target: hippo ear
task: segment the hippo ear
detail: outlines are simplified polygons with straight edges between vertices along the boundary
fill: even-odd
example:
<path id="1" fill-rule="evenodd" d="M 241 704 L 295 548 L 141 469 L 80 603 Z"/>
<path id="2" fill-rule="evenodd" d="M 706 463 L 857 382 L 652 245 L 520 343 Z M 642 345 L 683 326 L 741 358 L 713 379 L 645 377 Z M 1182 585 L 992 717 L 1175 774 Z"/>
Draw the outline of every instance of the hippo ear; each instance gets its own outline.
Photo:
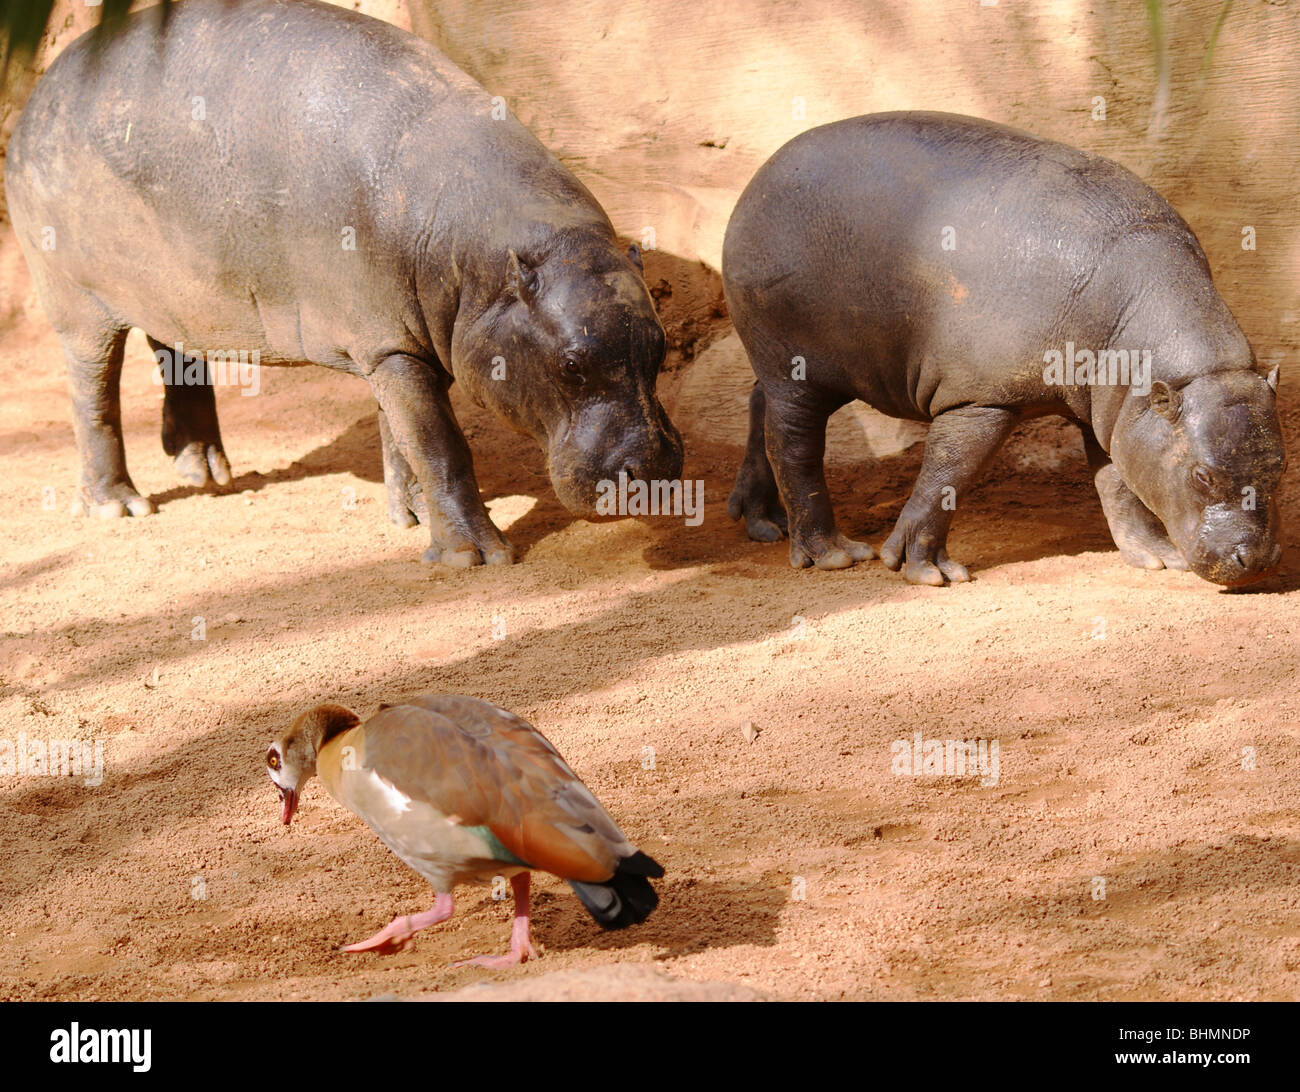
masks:
<path id="1" fill-rule="evenodd" d="M 533 269 L 521 261 L 514 250 L 510 249 L 508 253 L 507 284 L 507 290 L 523 302 L 531 303 L 535 296 L 537 285 L 537 274 Z"/>
<path id="2" fill-rule="evenodd" d="M 1280 374 L 1280 365 L 1275 365 L 1267 374 L 1265 377 L 1268 384 L 1276 393 Z"/>
<path id="3" fill-rule="evenodd" d="M 628 256 L 637 268 L 644 274 L 644 269 L 641 250 L 637 243 L 632 243 L 628 249 Z"/>
<path id="4" fill-rule="evenodd" d="M 1151 409 L 1172 421 L 1178 416 L 1181 399 L 1181 395 L 1162 381 L 1156 381 L 1151 384 L 1149 403 Z"/>

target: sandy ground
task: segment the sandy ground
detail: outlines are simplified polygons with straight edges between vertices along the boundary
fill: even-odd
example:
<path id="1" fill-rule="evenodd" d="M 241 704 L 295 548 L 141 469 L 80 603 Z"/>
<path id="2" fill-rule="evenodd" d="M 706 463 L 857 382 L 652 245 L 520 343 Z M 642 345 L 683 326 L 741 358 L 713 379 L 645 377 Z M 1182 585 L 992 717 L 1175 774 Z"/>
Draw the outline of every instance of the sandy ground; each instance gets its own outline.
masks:
<path id="1" fill-rule="evenodd" d="M 411 997 L 489 983 L 524 983 L 557 971 L 555 996 L 607 974 L 638 984 L 683 980 L 786 998 L 1295 999 L 1300 992 L 1300 703 L 1293 670 L 1300 627 L 1300 554 L 1253 594 L 1224 593 L 1190 575 L 1128 569 L 1111 546 L 1075 434 L 1050 422 L 1011 444 L 959 515 L 950 547 L 978 578 L 956 589 L 913 588 L 875 562 L 841 574 L 791 571 L 784 547 L 749 543 L 724 509 L 739 450 L 688 431 L 688 475 L 705 481 L 707 516 L 697 529 L 672 520 L 590 524 L 570 519 L 553 497 L 532 444 L 476 410 L 463 414 L 489 505 L 523 556 L 514 568 L 449 572 L 419 564 L 424 533 L 386 523 L 372 404 L 362 383 L 315 368 L 264 372 L 261 396 L 220 393 L 224 437 L 239 479 L 227 496 L 179 487 L 157 438 L 160 394 L 135 335 L 123 385 L 128 457 L 136 483 L 161 505 L 152 518 L 102 523 L 67 516 L 77 471 L 60 355 L 47 326 L 34 319 L 0 344 L 3 523 L 0 527 L 0 739 L 101 739 L 106 749 L 102 785 L 67 777 L 0 777 L 0 998 L 225 999 Z M 485 889 L 462 888 L 458 916 L 395 956 L 345 956 L 337 948 L 431 902 L 429 890 L 314 782 L 289 830 L 261 765 L 267 741 L 306 705 L 337 699 L 368 715 L 378 703 L 425 690 L 474 693 L 516 710 L 548 734 L 637 842 L 667 866 L 660 910 L 640 928 L 603 935 L 558 880 L 538 879 L 534 934 L 544 958 L 512 971 L 449 970 L 452 960 L 506 946 L 509 910 Z M 838 468 L 831 477 L 843 528 L 882 541 L 920 464 L 920 447 L 879 464 Z M 891 743 L 922 738 L 997 740 L 999 779 L 891 774 Z M 1283 510 L 1293 532 L 1300 518 L 1292 473 Z"/>

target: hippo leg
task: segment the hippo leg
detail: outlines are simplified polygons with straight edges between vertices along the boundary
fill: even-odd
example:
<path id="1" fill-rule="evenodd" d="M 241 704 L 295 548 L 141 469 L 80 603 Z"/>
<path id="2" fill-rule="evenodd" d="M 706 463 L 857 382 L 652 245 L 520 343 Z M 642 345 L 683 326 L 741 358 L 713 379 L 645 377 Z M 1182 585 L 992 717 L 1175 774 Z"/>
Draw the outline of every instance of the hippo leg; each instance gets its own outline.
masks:
<path id="1" fill-rule="evenodd" d="M 1097 491 L 1114 541 L 1125 561 L 1135 567 L 1153 570 L 1163 568 L 1186 571 L 1190 566 L 1172 542 L 1160 520 L 1147 508 L 1121 479 L 1109 456 L 1101 447 L 1090 430 L 1084 428 L 1085 448 Z"/>
<path id="2" fill-rule="evenodd" d="M 754 541 L 775 542 L 787 531 L 787 516 L 780 500 L 777 484 L 766 454 L 764 420 L 766 410 L 764 394 L 760 385 L 755 383 L 749 401 L 749 431 L 745 455 L 728 500 L 728 514 L 732 520 L 744 519 L 748 537 Z"/>
<path id="3" fill-rule="evenodd" d="M 428 524 L 428 511 L 419 482 L 394 440 L 384 412 L 381 408 L 377 413 L 381 443 L 381 449 L 389 519 L 398 527 L 407 528 L 419 523 Z"/>
<path id="4" fill-rule="evenodd" d="M 779 404 L 765 394 L 760 397 L 766 404 L 764 424 L 767 457 L 788 515 L 791 565 L 799 569 L 813 565 L 821 569 L 841 569 L 876 556 L 870 544 L 849 539 L 838 532 L 823 468 L 827 419 L 839 405 L 829 403 L 800 383 L 798 393 Z"/>
<path id="5" fill-rule="evenodd" d="M 892 533 L 882 548 L 881 557 L 887 567 L 896 572 L 901 567 L 908 582 L 942 587 L 944 581 L 963 582 L 970 580 L 968 569 L 947 557 L 946 539 L 958 498 L 965 493 L 983 471 L 1019 419 L 1015 410 L 967 404 L 936 416 L 928 432 L 920 475 Z"/>
<path id="6" fill-rule="evenodd" d="M 181 479 L 195 486 L 202 487 L 212 484 L 227 486 L 233 481 L 230 466 L 220 438 L 215 396 L 204 362 L 204 382 L 196 384 L 172 381 L 164 383 L 164 400 L 162 416 L 162 444 L 165 453 L 173 457 L 174 467 Z M 147 341 L 155 354 L 172 352 L 171 348 L 147 335 Z M 178 368 L 184 372 L 183 361 Z"/>
<path id="7" fill-rule="evenodd" d="M 137 491 L 127 472 L 121 424 L 120 382 L 127 328 L 100 327 L 88 342 L 80 333 L 61 332 L 73 409 L 74 432 L 81 468 L 79 504 L 84 513 L 105 518 L 148 515 L 155 511 L 154 505 Z"/>
<path id="8" fill-rule="evenodd" d="M 415 476 L 426 504 L 431 543 L 422 560 L 464 568 L 482 563 L 507 564 L 513 561 L 513 550 L 491 521 L 481 497 L 474 473 L 470 451 L 451 407 L 445 375 L 425 362 L 398 352 L 385 357 L 368 377 L 383 415 L 382 429 L 387 429 L 395 453 Z"/>

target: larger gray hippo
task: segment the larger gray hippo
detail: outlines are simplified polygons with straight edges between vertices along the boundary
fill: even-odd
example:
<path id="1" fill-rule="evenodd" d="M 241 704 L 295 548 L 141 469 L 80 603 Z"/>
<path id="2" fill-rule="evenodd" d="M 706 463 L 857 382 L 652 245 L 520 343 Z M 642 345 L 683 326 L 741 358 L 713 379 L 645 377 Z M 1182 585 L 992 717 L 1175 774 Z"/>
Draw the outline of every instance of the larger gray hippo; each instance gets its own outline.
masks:
<path id="1" fill-rule="evenodd" d="M 893 417 L 931 422 L 919 479 L 881 553 L 884 564 L 923 585 L 970 579 L 967 569 L 947 556 L 946 539 L 956 505 L 1019 420 L 1054 413 L 1079 423 L 1111 535 L 1125 560 L 1139 567 L 1188 569 L 1217 584 L 1237 585 L 1263 577 L 1280 563 L 1279 520 L 1275 497 L 1285 460 L 1276 407 L 1277 369 L 1260 375 L 1251 347 L 1211 280 L 1206 257 L 1190 228 L 1161 197 L 1132 173 L 1108 160 L 983 120 L 933 113 L 894 113 L 859 117 L 813 129 L 789 142 L 761 167 L 740 198 L 725 235 L 722 277 L 730 313 L 756 373 L 748 448 L 728 506 L 755 540 L 774 541 L 788 528 L 792 564 L 834 569 L 873 557 L 873 549 L 838 532 L 822 466 L 828 414 L 856 398 Z"/>
<path id="2" fill-rule="evenodd" d="M 153 512 L 126 472 L 118 396 L 124 341 L 130 326 L 144 330 L 157 354 L 194 355 L 200 366 L 164 372 L 163 441 L 183 478 L 200 485 L 231 480 L 204 365 L 216 354 L 256 351 L 262 364 L 316 363 L 366 378 L 377 399 L 390 518 L 407 527 L 427 511 L 432 543 L 424 559 L 456 565 L 511 561 L 512 549 L 488 517 L 447 392 L 453 381 L 543 445 L 556 495 L 574 514 L 594 515 L 600 481 L 678 479 L 683 448 L 654 391 L 666 341 L 642 277 L 637 249 L 624 250 L 596 199 L 503 106 L 429 44 L 384 22 L 311 0 L 183 0 L 163 22 L 156 7 L 136 13 L 96 52 L 94 32 L 69 45 L 36 87 L 9 144 L 6 179 L 10 211 L 41 299 L 67 356 L 85 509 L 110 516 Z"/>

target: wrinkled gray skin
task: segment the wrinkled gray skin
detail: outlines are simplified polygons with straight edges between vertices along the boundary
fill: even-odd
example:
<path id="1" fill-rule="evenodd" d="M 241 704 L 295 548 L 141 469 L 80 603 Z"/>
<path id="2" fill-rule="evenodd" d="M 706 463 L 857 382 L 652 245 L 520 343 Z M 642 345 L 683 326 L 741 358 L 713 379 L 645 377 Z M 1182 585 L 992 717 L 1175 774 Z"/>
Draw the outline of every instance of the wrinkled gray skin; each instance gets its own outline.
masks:
<path id="1" fill-rule="evenodd" d="M 156 351 L 182 341 L 188 351 L 258 350 L 262 364 L 316 363 L 366 378 L 378 401 L 389 514 L 401 526 L 427 517 L 433 542 L 424 559 L 456 565 L 511 561 L 512 549 L 488 517 L 447 391 L 453 381 L 544 446 L 556 495 L 574 514 L 591 515 L 600 479 L 679 477 L 682 442 L 654 394 L 666 344 L 634 250 L 625 252 L 593 196 L 512 116 L 496 121 L 488 94 L 428 44 L 385 23 L 325 4 L 278 0 L 185 0 L 160 29 L 156 8 L 132 15 L 95 62 L 89 35 L 59 56 L 32 95 L 9 146 L 6 179 L 10 210 L 43 304 L 65 347 L 81 466 L 81 498 L 88 511 L 109 516 L 152 512 L 126 473 L 118 395 L 124 340 L 130 326 L 144 329 Z M 229 483 L 211 386 L 166 386 L 162 440 L 185 481 Z M 41 247 L 45 228 L 54 228 L 54 249 Z M 493 379 L 494 357 L 506 375 Z"/>
<path id="2" fill-rule="evenodd" d="M 1275 405 L 1276 372 L 1259 375 L 1251 347 L 1213 285 L 1205 256 L 1188 226 L 1153 190 L 1115 163 L 985 121 L 940 114 L 902 113 L 865 116 L 810 130 L 783 147 L 760 169 L 741 197 L 726 232 L 722 272 L 730 313 L 755 370 L 748 449 L 728 505 L 754 540 L 775 541 L 788 529 L 792 564 L 833 569 L 874 557 L 872 548 L 837 531 L 822 466 L 828 414 L 856 398 L 893 417 L 932 422 L 919 479 L 880 555 L 887 566 L 924 585 L 968 580 L 968 571 L 945 552 L 954 503 L 974 483 L 1017 422 L 1037 415 L 1058 414 L 1079 423 L 1110 531 L 1125 560 L 1138 567 L 1188 569 L 1219 585 L 1245 584 L 1274 570 L 1281 556 L 1276 493 L 1285 459 Z M 1079 348 L 1151 350 L 1153 383 L 1149 395 L 1127 386 L 1065 386 L 1044 381 L 1044 354 L 1071 341 Z M 793 379 L 796 356 L 804 358 L 806 380 Z M 946 227 L 955 230 L 955 250 L 942 247 Z"/>

